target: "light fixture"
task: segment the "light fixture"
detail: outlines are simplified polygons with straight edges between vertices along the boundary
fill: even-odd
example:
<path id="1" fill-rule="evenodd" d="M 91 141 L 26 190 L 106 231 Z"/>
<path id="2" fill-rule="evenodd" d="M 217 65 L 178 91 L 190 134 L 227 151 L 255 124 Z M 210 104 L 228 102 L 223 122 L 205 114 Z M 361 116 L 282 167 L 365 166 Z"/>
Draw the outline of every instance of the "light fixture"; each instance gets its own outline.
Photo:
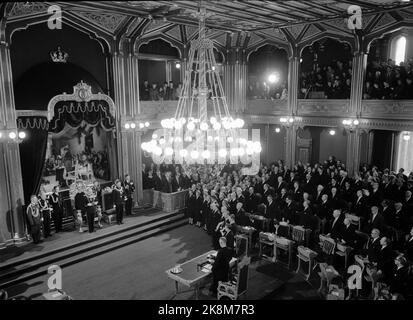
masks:
<path id="1" fill-rule="evenodd" d="M 131 123 L 130 126 L 131 129 L 135 129 L 136 128 L 136 124 L 135 123 Z"/>
<path id="2" fill-rule="evenodd" d="M 24 131 L 20 131 L 18 134 L 19 139 L 25 139 L 26 137 L 26 133 Z"/>
<path id="3" fill-rule="evenodd" d="M 126 128 L 124 129 L 130 129 L 130 124 L 129 123 L 125 123 L 124 127 Z"/>
<path id="4" fill-rule="evenodd" d="M 277 73 L 273 73 L 269 75 L 268 78 L 268 82 L 272 83 L 273 84 L 278 82 L 279 80 L 279 75 Z"/>
<path id="5" fill-rule="evenodd" d="M 344 119 L 342 122 L 342 123 L 346 129 L 350 130 L 351 133 L 360 123 L 358 119 Z"/>
<path id="6" fill-rule="evenodd" d="M 409 141 L 411 137 L 410 138 L 410 133 L 409 132 L 405 132 L 403 135 L 403 140 L 405 141 Z"/>
<path id="7" fill-rule="evenodd" d="M 276 133 L 280 133 L 281 129 L 278 127 L 276 127 L 275 130 Z"/>
<path id="8" fill-rule="evenodd" d="M 178 138 L 183 139 L 178 147 L 172 146 L 173 154 L 165 160 L 165 163 L 175 163 L 177 155 L 183 159 L 190 156 L 194 160 L 199 158 L 217 160 L 218 155 L 220 165 L 226 163 L 226 158 L 229 154 L 233 142 L 240 137 L 239 130 L 244 127 L 246 121 L 231 114 L 229 108 L 218 69 L 214 54 L 214 42 L 206 37 L 206 22 L 207 14 L 205 8 L 201 8 L 197 13 L 199 21 L 198 36 L 191 43 L 188 56 L 188 63 L 183 64 L 184 78 L 174 117 L 164 119 L 160 122 L 166 136 L 173 138 L 173 142 L 178 142 Z M 274 82 L 279 81 L 279 74 L 273 73 L 270 80 Z M 245 154 L 247 150 L 240 151 L 237 145 L 236 155 Z M 176 68 L 180 68 L 181 64 L 177 60 L 175 64 Z M 260 141 L 254 150 L 261 150 Z M 169 156 L 170 150 L 165 149 L 164 154 Z M 152 141 L 158 139 L 152 135 Z M 197 75 L 194 83 L 193 74 Z M 209 150 L 203 150 L 206 145 Z M 151 147 L 150 150 L 154 151 L 155 147 Z M 208 105 L 212 102 L 213 108 Z M 157 146 L 157 141 L 152 146 Z M 211 129 L 215 130 L 213 135 Z M 148 145 L 144 144 L 147 150 Z"/>
<path id="9" fill-rule="evenodd" d="M 329 134 L 333 136 L 334 135 L 336 134 L 336 131 L 334 130 L 329 130 Z"/>
<path id="10" fill-rule="evenodd" d="M 281 117 L 280 120 L 281 125 L 285 127 L 290 127 L 295 121 L 296 120 L 294 116 L 288 116 L 286 117 Z"/>
<path id="11" fill-rule="evenodd" d="M 15 132 L 10 132 L 9 134 L 9 138 L 12 139 L 16 139 L 17 136 Z"/>

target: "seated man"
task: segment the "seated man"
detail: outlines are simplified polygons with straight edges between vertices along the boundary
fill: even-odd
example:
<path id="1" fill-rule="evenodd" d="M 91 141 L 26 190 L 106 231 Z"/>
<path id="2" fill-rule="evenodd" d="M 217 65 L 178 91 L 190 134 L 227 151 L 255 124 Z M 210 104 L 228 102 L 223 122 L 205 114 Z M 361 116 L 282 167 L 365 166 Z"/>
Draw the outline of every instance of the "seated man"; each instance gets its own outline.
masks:
<path id="1" fill-rule="evenodd" d="M 340 209 L 336 209 L 333 211 L 333 215 L 334 219 L 328 223 L 326 229 L 327 235 L 334 239 L 340 238 L 343 224 L 342 221 L 341 211 Z"/>
<path id="2" fill-rule="evenodd" d="M 349 246 L 355 248 L 357 236 L 355 230 L 356 232 L 356 230 L 355 226 L 351 224 L 350 220 L 346 217 L 343 222 L 344 226 L 342 230 L 341 229 L 340 237 L 341 241 L 344 245 Z"/>
<path id="3" fill-rule="evenodd" d="M 210 288 L 210 291 L 212 295 L 216 296 L 217 292 L 218 284 L 219 281 L 224 281 L 222 282 L 228 281 L 229 271 L 229 264 L 234 254 L 233 250 L 227 247 L 227 240 L 225 237 L 221 237 L 219 240 L 220 249 L 218 251 L 214 263 L 212 267 L 213 282 Z"/>

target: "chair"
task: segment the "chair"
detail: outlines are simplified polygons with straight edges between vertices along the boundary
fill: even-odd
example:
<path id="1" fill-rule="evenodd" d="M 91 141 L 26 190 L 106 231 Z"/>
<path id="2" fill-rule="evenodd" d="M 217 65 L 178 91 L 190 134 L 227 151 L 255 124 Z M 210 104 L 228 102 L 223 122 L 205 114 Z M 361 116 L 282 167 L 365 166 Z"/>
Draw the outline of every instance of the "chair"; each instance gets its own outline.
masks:
<path id="1" fill-rule="evenodd" d="M 239 233 L 245 235 L 247 238 L 248 236 L 248 249 L 252 249 L 252 236 L 256 230 L 255 228 L 248 226 L 240 226 L 238 229 L 238 231 Z"/>
<path id="2" fill-rule="evenodd" d="M 308 281 L 311 275 L 311 273 L 314 267 L 314 261 L 318 254 L 312 250 L 303 246 L 298 246 L 298 255 L 297 253 L 298 261 L 298 266 L 296 272 L 298 274 L 301 269 L 301 261 L 308 263 L 308 272 L 303 275 L 305 276 L 307 281 Z"/>
<path id="3" fill-rule="evenodd" d="M 351 224 L 355 225 L 360 232 L 361 228 L 361 218 L 355 215 L 346 213 L 345 216 L 347 218 L 350 220 Z"/>
<path id="4" fill-rule="evenodd" d="M 290 268 L 292 261 L 293 245 L 293 241 L 283 237 L 276 237 L 275 239 L 274 254 L 275 262 L 280 262 L 279 256 L 279 252 L 280 250 L 286 252 L 288 256 L 288 261 L 287 265 L 289 269 Z"/>
<path id="5" fill-rule="evenodd" d="M 303 244 L 305 240 L 305 230 L 303 227 L 299 226 L 293 226 L 292 231 L 292 240 L 298 244 L 299 245 Z"/>
<path id="6" fill-rule="evenodd" d="M 240 257 L 246 255 L 244 256 L 249 256 L 249 250 L 248 252 L 249 244 L 249 240 L 247 236 L 242 234 L 239 234 L 235 235 L 235 247 L 236 257 Z"/>
<path id="7" fill-rule="evenodd" d="M 270 251 L 274 254 L 275 237 L 276 238 L 275 234 L 263 232 L 259 232 L 259 256 L 260 258 L 274 262 L 274 256 L 268 256 L 264 254 L 263 253 L 263 248 L 267 246 L 270 246 L 272 250 Z"/>
<path id="8" fill-rule="evenodd" d="M 223 282 L 219 281 L 218 286 L 218 295 L 217 297 L 219 301 L 223 298 L 228 298 L 232 300 L 237 300 L 241 296 L 246 294 L 248 287 L 249 265 L 252 258 L 244 256 L 244 258 L 238 263 L 237 268 L 237 272 L 233 281 Z"/>
<path id="9" fill-rule="evenodd" d="M 353 249 L 352 247 L 343 245 L 339 242 L 337 242 L 336 247 L 337 248 L 336 253 L 339 256 L 344 257 L 345 270 L 348 266 L 348 261 L 349 255 Z"/>
<path id="10" fill-rule="evenodd" d="M 369 241 L 370 238 L 369 235 L 363 232 L 356 230 L 355 233 L 356 233 L 358 237 L 362 239 L 363 247 L 361 248 L 366 249 L 367 249 L 367 245 Z"/>
<path id="11" fill-rule="evenodd" d="M 340 276 L 340 275 L 334 267 L 325 263 L 321 263 L 319 264 L 320 270 L 319 274 L 320 278 L 320 286 L 318 290 L 321 294 L 324 288 L 324 284 L 326 284 L 325 288 L 328 290 L 330 287 L 332 280 Z"/>

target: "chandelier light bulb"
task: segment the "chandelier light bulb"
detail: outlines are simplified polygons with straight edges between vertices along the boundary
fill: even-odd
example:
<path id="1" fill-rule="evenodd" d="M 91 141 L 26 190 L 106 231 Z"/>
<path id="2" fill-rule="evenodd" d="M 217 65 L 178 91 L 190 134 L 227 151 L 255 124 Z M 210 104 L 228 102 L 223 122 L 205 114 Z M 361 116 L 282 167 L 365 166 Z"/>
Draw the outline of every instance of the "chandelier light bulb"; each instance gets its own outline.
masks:
<path id="1" fill-rule="evenodd" d="M 153 148 L 153 152 L 156 156 L 160 156 L 162 153 L 162 149 L 159 147 L 157 146 Z"/>
<path id="2" fill-rule="evenodd" d="M 208 150 L 204 150 L 201 155 L 202 155 L 202 158 L 207 159 L 211 158 L 210 157 L 210 151 Z"/>
<path id="3" fill-rule="evenodd" d="M 158 136 L 155 132 L 152 136 L 152 139 L 156 140 L 158 137 Z"/>
<path id="4" fill-rule="evenodd" d="M 135 123 L 131 123 L 130 126 L 133 130 L 134 129 L 136 128 L 136 124 Z"/>
<path id="5" fill-rule="evenodd" d="M 182 149 L 179 151 L 179 155 L 184 158 L 186 158 L 188 155 L 188 151 L 186 149 Z"/>
<path id="6" fill-rule="evenodd" d="M 207 141 L 212 142 L 213 141 L 213 137 L 211 136 L 207 136 Z"/>
<path id="7" fill-rule="evenodd" d="M 166 149 L 165 147 L 165 155 L 170 156 L 174 155 L 173 154 L 173 149 L 171 147 L 167 147 Z"/>
<path id="8" fill-rule="evenodd" d="M 242 157 L 245 153 L 245 150 L 243 148 L 239 148 L 238 151 L 238 155 Z"/>
<path id="9" fill-rule="evenodd" d="M 232 148 L 230 151 L 230 155 L 234 157 L 238 156 L 238 148 Z"/>
<path id="10" fill-rule="evenodd" d="M 200 129 L 203 131 L 209 130 L 208 129 L 208 124 L 206 122 L 202 122 L 200 125 Z"/>
<path id="11" fill-rule="evenodd" d="M 408 141 L 410 140 L 410 134 L 407 133 L 403 135 L 403 140 Z"/>
<path id="12" fill-rule="evenodd" d="M 175 66 L 178 70 L 179 69 L 181 68 L 181 64 L 180 63 L 176 63 Z"/>
<path id="13" fill-rule="evenodd" d="M 217 131 L 221 129 L 221 124 L 217 122 L 213 124 L 213 129 Z"/>
<path id="14" fill-rule="evenodd" d="M 144 141 L 141 145 L 141 148 L 143 151 L 147 151 L 147 143 L 145 142 Z"/>
<path id="15" fill-rule="evenodd" d="M 181 129 L 183 125 L 180 121 L 176 121 L 175 124 L 175 128 L 176 130 L 180 130 Z"/>
<path id="16" fill-rule="evenodd" d="M 353 121 L 353 124 L 357 126 L 358 124 L 359 126 L 359 119 L 358 121 L 357 119 Z"/>
<path id="17" fill-rule="evenodd" d="M 21 139 L 25 139 L 26 135 L 26 133 L 22 131 L 18 133 L 18 137 Z"/>
<path id="18" fill-rule="evenodd" d="M 217 119 L 215 117 L 211 117 L 210 120 L 210 122 L 213 126 L 213 124 L 217 123 Z"/>
<path id="19" fill-rule="evenodd" d="M 192 150 L 190 154 L 192 159 L 197 159 L 199 156 L 199 152 L 195 150 Z"/>
<path id="20" fill-rule="evenodd" d="M 125 123 L 124 127 L 126 128 L 124 129 L 130 129 L 130 124 L 129 123 Z"/>
<path id="21" fill-rule="evenodd" d="M 330 129 L 329 134 L 333 136 L 334 134 L 335 136 L 336 131 L 335 130 L 331 130 Z"/>
<path id="22" fill-rule="evenodd" d="M 233 142 L 233 137 L 228 137 L 227 140 L 230 144 L 231 143 Z"/>
<path id="23" fill-rule="evenodd" d="M 251 148 L 247 148 L 246 151 L 247 156 L 248 155 L 252 155 L 253 153 L 253 149 Z"/>
<path id="24" fill-rule="evenodd" d="M 280 131 L 280 128 L 276 127 L 278 128 L 275 128 L 275 132 L 278 133 L 280 133 L 281 129 Z"/>
<path id="25" fill-rule="evenodd" d="M 2 138 L 2 132 L 0 132 L 0 138 Z"/>
<path id="26" fill-rule="evenodd" d="M 160 145 L 165 144 L 165 142 L 166 142 L 164 138 L 162 138 L 159 140 L 159 144 L 162 144 Z"/>
<path id="27" fill-rule="evenodd" d="M 227 150 L 225 149 L 220 149 L 218 152 L 219 157 L 224 158 L 227 156 Z"/>
<path id="28" fill-rule="evenodd" d="M 16 137 L 16 133 L 14 132 L 10 132 L 9 135 L 10 140 L 11 139 L 15 139 Z"/>
<path id="29" fill-rule="evenodd" d="M 192 122 L 188 122 L 187 127 L 188 130 L 191 131 L 195 129 L 195 123 L 191 121 Z"/>
<path id="30" fill-rule="evenodd" d="M 147 127 L 149 127 L 150 123 L 149 125 L 149 122 L 145 122 L 144 126 Z"/>
<path id="31" fill-rule="evenodd" d="M 259 153 L 263 150 L 262 149 L 260 142 L 254 142 L 253 145 L 253 152 L 258 153 Z"/>
<path id="32" fill-rule="evenodd" d="M 145 127 L 144 123 L 139 123 L 139 128 L 142 129 Z"/>

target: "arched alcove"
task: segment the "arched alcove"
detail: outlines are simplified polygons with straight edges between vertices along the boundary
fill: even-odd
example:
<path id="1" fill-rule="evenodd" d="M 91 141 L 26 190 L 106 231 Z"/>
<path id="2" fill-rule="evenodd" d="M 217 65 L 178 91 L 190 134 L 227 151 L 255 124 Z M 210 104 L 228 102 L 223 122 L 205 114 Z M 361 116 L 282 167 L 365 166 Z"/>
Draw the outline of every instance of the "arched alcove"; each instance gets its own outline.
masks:
<path id="1" fill-rule="evenodd" d="M 313 43 L 302 49 L 300 63 L 299 88 L 299 98 L 311 98 L 346 99 L 350 98 L 351 80 L 352 50 L 350 44 L 327 37 Z"/>
<path id="2" fill-rule="evenodd" d="M 251 98 L 255 97 L 260 98 L 267 98 L 280 99 L 282 94 L 283 89 L 287 87 L 288 75 L 288 53 L 283 49 L 273 45 L 266 44 L 250 54 L 248 58 L 248 76 L 249 90 L 247 90 L 247 95 Z"/>

